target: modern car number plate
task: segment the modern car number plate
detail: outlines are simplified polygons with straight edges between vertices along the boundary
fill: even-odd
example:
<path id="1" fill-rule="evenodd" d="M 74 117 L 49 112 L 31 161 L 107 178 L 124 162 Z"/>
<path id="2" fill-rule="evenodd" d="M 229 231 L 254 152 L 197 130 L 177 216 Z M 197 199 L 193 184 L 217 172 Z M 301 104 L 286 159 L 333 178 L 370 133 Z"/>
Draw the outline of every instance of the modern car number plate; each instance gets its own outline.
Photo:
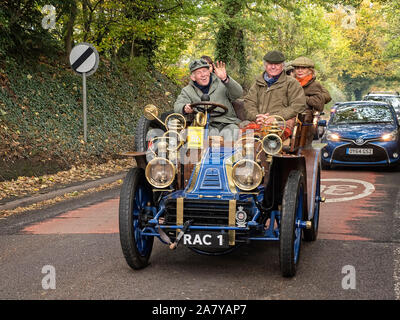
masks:
<path id="1" fill-rule="evenodd" d="M 196 247 L 219 248 L 229 248 L 229 240 L 228 233 L 215 232 L 211 231 L 212 232 L 206 231 L 193 231 L 184 234 L 182 239 L 184 245 L 189 246 Z"/>
<path id="2" fill-rule="evenodd" d="M 373 149 L 371 148 L 348 148 L 347 147 L 346 154 L 353 155 L 372 155 L 373 153 Z"/>

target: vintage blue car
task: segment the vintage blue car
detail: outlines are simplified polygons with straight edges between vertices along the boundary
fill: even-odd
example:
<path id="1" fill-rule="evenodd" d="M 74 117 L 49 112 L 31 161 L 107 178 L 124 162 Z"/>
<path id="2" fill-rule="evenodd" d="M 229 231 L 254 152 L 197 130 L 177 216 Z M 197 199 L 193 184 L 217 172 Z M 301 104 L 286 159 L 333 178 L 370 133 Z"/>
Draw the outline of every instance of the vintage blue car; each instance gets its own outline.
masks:
<path id="1" fill-rule="evenodd" d="M 326 144 L 322 149 L 321 165 L 323 169 L 328 169 L 334 166 L 390 166 L 397 167 L 399 163 L 400 148 L 399 125 L 395 111 L 392 106 L 385 102 L 365 101 L 355 101 L 335 104 L 331 111 L 331 115 L 321 142 Z M 326 125 L 326 122 L 321 124 Z"/>
<path id="2" fill-rule="evenodd" d="M 317 239 L 321 197 L 320 192 L 320 150 L 304 145 L 307 130 L 312 128 L 312 123 L 307 125 L 299 114 L 290 137 L 284 142 L 282 138 L 286 122 L 276 115 L 274 124 L 257 131 L 246 130 L 241 133 L 241 138 L 233 144 L 223 140 L 221 136 L 208 136 L 208 124 L 211 118 L 227 111 L 226 107 L 204 99 L 200 102 L 191 104 L 195 111 L 195 118 L 190 120 L 179 114 L 169 112 L 159 116 L 157 107 L 150 105 L 145 107 L 144 116 L 138 121 L 136 150 L 124 154 L 135 158 L 137 165 L 128 172 L 121 189 L 119 213 L 120 242 L 125 259 L 131 268 L 140 269 L 147 266 L 151 255 L 154 237 L 158 239 L 170 249 L 174 249 L 181 243 L 197 253 L 208 255 L 219 255 L 228 253 L 242 245 L 255 241 L 279 241 L 280 268 L 283 276 L 290 277 L 295 275 L 299 259 L 302 240 L 313 241 Z"/>

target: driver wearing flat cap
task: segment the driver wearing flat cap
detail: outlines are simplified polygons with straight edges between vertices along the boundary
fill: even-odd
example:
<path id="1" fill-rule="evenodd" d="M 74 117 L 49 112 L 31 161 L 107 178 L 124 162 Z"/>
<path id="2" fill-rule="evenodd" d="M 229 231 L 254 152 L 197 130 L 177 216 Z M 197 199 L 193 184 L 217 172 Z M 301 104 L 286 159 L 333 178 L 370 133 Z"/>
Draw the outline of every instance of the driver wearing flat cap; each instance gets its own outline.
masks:
<path id="1" fill-rule="evenodd" d="M 287 120 L 295 118 L 298 114 L 306 110 L 306 100 L 304 91 L 299 83 L 294 77 L 288 76 L 284 70 L 284 66 L 285 56 L 280 51 L 270 51 L 263 57 L 265 71 L 257 77 L 255 81 L 244 98 L 244 112 L 247 120 L 266 125 L 272 121 L 270 115 L 278 115 Z"/>
<path id="2" fill-rule="evenodd" d="M 190 75 L 190 82 L 187 86 L 183 88 L 174 105 L 174 111 L 178 113 L 189 114 L 195 112 L 190 104 L 201 102 L 201 98 L 203 94 L 207 94 L 210 98 L 210 102 L 221 104 L 227 107 L 227 112 L 223 115 L 210 118 L 209 136 L 220 136 L 224 137 L 225 141 L 234 141 L 238 138 L 239 130 L 238 124 L 240 121 L 237 117 L 231 102 L 242 96 L 243 92 L 241 85 L 228 75 L 225 67 L 225 63 L 218 61 L 213 65 L 214 69 L 214 73 L 210 74 L 210 66 L 206 60 L 202 59 L 193 60 L 189 65 Z"/>

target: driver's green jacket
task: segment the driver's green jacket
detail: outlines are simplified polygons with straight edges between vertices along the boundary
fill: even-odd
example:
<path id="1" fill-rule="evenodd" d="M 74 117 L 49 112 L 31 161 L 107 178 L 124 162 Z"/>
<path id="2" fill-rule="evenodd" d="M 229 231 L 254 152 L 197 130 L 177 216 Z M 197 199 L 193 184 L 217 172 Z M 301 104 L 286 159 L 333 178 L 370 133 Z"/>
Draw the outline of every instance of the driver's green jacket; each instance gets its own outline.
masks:
<path id="1" fill-rule="evenodd" d="M 213 102 L 224 105 L 228 108 L 228 111 L 222 116 L 211 118 L 213 122 L 217 122 L 230 124 L 233 123 L 237 124 L 241 122 L 237 117 L 231 102 L 241 97 L 243 93 L 243 90 L 240 84 L 230 77 L 228 82 L 225 85 L 215 74 L 211 74 L 212 80 L 208 94 L 210 98 L 210 102 Z M 191 79 L 190 82 L 187 86 L 183 88 L 174 105 L 174 111 L 182 114 L 184 106 L 192 103 L 201 102 L 201 97 L 203 94 L 201 90 L 195 86 Z M 222 109 L 218 107 L 216 110 L 220 111 Z"/>

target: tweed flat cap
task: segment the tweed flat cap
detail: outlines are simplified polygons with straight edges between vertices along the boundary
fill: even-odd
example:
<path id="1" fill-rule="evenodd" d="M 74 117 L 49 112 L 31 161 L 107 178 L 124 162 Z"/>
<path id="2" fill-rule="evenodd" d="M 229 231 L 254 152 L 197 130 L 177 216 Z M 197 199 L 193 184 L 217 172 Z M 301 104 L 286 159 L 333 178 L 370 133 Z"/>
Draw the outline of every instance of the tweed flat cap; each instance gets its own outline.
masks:
<path id="1" fill-rule="evenodd" d="M 203 68 L 209 68 L 209 66 L 210 66 L 206 60 L 202 59 L 197 59 L 193 61 L 189 64 L 189 69 L 191 73 L 198 69 Z"/>
<path id="2" fill-rule="evenodd" d="M 264 56 L 263 60 L 270 63 L 281 63 L 285 61 L 285 57 L 283 53 L 279 51 L 270 51 Z"/>
<path id="3" fill-rule="evenodd" d="M 301 67 L 310 68 L 314 68 L 315 64 L 314 63 L 310 58 L 304 57 L 299 57 L 295 59 L 291 64 L 294 67 Z"/>

